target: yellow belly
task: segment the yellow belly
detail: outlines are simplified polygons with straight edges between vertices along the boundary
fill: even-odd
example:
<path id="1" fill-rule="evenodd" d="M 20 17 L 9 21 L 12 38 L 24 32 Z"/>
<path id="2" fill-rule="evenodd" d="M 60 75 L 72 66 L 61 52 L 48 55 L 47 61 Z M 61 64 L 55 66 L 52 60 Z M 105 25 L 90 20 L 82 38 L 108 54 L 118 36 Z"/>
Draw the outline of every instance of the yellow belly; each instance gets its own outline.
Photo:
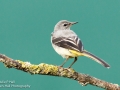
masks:
<path id="1" fill-rule="evenodd" d="M 73 50 L 69 50 L 72 55 L 72 57 L 84 56 L 82 55 L 84 54 Z"/>

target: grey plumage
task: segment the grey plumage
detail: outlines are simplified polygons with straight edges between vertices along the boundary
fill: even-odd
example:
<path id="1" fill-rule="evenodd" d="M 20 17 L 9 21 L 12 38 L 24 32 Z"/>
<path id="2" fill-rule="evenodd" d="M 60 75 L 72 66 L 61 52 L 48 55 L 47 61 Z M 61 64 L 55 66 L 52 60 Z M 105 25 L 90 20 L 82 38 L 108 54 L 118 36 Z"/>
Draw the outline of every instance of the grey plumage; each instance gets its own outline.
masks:
<path id="1" fill-rule="evenodd" d="M 94 60 L 102 65 L 106 67 L 110 67 L 109 64 L 108 64 L 104 61 L 101 59 L 90 53 L 85 50 L 84 51 L 83 45 L 80 39 L 77 35 L 76 33 L 71 30 L 70 29 L 70 28 L 72 25 L 78 23 L 76 22 L 71 22 L 66 20 L 62 20 L 60 21 L 56 24 L 53 32 L 51 36 L 51 41 L 52 45 L 56 52 L 64 58 L 66 58 L 66 59 L 62 65 L 60 66 L 63 66 L 68 59 L 71 58 L 75 58 L 73 63 L 69 66 L 71 67 L 77 60 L 77 57 L 80 56 L 85 56 L 90 58 Z M 70 51 L 72 50 L 78 53 L 79 54 L 75 54 Z"/>

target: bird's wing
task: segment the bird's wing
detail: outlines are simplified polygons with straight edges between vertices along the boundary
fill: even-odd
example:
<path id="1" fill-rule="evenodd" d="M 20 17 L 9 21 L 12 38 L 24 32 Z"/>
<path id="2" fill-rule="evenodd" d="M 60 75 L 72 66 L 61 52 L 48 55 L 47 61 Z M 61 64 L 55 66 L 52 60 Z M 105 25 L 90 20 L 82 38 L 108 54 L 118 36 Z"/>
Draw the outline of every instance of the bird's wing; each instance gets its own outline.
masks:
<path id="1" fill-rule="evenodd" d="M 53 44 L 58 46 L 61 47 L 71 50 L 74 50 L 80 52 L 83 50 L 83 46 L 81 40 L 76 36 L 72 36 L 74 37 L 57 37 L 59 38 L 52 37 L 52 42 Z"/>

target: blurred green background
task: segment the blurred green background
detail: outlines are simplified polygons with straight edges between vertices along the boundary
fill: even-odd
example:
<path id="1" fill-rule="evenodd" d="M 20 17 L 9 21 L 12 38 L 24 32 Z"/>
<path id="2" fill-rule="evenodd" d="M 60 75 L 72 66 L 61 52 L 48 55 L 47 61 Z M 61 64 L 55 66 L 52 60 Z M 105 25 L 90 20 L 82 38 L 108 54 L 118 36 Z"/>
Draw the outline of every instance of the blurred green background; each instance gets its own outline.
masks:
<path id="1" fill-rule="evenodd" d="M 78 21 L 79 23 L 73 26 L 72 28 L 78 35 L 81 39 L 84 45 L 85 49 L 89 51 L 102 58 L 111 65 L 111 69 L 107 69 L 95 62 L 85 57 L 79 57 L 79 60 L 74 64 L 72 68 L 73 68 L 78 72 L 85 73 L 103 80 L 114 83 L 120 84 L 120 27 L 120 0 L 64 0 L 0 0 L 0 53 L 4 54 L 14 59 L 19 59 L 24 61 L 28 61 L 34 64 L 45 63 L 56 65 L 63 63 L 64 59 L 55 52 L 52 47 L 50 41 L 51 33 L 54 29 L 54 25 L 60 20 Z M 41 75 L 31 75 L 27 73 L 14 69 L 9 69 L 5 68 L 1 62 L 0 64 L 0 81 L 10 80 L 14 80 L 16 85 L 25 85 L 27 84 L 31 86 L 30 88 L 23 88 L 22 90 L 77 90 L 77 89 L 84 90 L 104 90 L 94 86 L 89 85 L 85 87 L 80 85 L 77 81 L 61 77 L 56 77 Z M 1 90 L 21 90 L 20 88 L 1 88 Z M 73 60 L 69 60 L 64 67 L 68 67 Z"/>

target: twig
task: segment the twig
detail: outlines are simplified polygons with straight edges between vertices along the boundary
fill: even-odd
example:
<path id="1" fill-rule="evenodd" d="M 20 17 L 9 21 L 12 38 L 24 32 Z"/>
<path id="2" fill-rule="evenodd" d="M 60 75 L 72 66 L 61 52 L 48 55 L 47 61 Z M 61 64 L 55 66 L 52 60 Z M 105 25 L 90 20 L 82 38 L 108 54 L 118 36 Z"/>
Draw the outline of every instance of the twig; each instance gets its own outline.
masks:
<path id="1" fill-rule="evenodd" d="M 114 84 L 104 81 L 88 75 L 86 74 L 79 73 L 72 69 L 60 67 L 58 66 L 50 65 L 43 63 L 42 63 L 38 65 L 31 64 L 30 62 L 24 62 L 20 60 L 14 60 L 4 55 L 0 54 L 0 62 L 3 62 L 4 63 L 6 67 L 11 68 L 13 68 L 24 71 L 25 72 L 27 72 L 31 74 L 49 75 L 54 76 L 64 77 L 76 80 L 77 81 L 82 85 L 85 86 L 89 84 L 99 87 L 103 88 L 107 90 L 120 90 L 120 86 L 118 84 Z"/>

